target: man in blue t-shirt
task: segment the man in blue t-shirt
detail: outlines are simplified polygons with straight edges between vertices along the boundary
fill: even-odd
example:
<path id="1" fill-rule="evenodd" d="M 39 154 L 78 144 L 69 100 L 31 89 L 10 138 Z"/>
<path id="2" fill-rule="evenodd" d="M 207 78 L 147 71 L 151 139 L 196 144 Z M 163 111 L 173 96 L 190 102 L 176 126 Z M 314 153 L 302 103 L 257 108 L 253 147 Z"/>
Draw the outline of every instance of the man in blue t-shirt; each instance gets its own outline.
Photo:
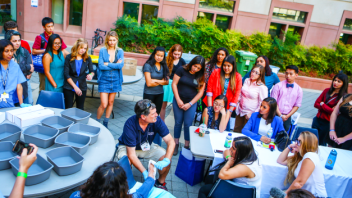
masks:
<path id="1" fill-rule="evenodd" d="M 155 187 L 167 190 L 165 180 L 170 168 L 172 156 L 175 148 L 175 144 L 174 140 L 165 124 L 157 114 L 155 104 L 148 99 L 144 99 L 137 102 L 134 109 L 136 115 L 131 116 L 126 122 L 124 126 L 123 133 L 118 140 L 120 145 L 118 149 L 117 158 L 120 159 L 127 154 L 131 164 L 137 168 L 143 175 L 145 180 L 148 176 L 148 172 L 139 159 L 139 158 L 146 159 L 150 159 L 156 162 L 155 166 L 159 171 L 159 177 L 155 183 Z M 154 138 L 157 133 L 162 137 L 167 146 L 167 150 L 166 150 L 158 145 L 153 143 Z"/>

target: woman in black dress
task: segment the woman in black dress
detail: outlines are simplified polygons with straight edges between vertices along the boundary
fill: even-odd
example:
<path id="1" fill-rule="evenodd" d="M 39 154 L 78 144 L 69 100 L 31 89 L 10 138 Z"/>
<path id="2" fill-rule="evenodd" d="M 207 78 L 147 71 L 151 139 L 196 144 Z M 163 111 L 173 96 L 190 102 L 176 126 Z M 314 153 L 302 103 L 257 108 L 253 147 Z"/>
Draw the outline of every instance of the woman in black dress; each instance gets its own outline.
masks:
<path id="1" fill-rule="evenodd" d="M 352 94 L 348 94 L 341 98 L 340 100 L 336 106 L 332 114 L 331 113 L 330 124 L 330 130 L 329 135 L 330 139 L 327 140 L 328 144 L 333 147 L 338 148 L 349 150 L 352 150 Z"/>

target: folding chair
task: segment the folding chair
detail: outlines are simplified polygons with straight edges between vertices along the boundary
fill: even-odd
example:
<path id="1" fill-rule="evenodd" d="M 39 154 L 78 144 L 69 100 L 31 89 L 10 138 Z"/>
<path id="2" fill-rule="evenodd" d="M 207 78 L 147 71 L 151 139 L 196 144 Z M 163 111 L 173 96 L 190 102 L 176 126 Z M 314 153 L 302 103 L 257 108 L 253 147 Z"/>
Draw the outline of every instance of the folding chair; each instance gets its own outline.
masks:
<path id="1" fill-rule="evenodd" d="M 119 165 L 123 168 L 125 172 L 127 177 L 127 181 L 128 183 L 129 189 L 133 188 L 136 183 L 136 182 L 133 175 L 130 163 L 129 164 L 129 160 L 127 156 L 123 156 L 118 162 Z"/>
<path id="2" fill-rule="evenodd" d="M 318 131 L 317 129 L 309 128 L 301 127 L 297 127 L 297 130 L 293 132 L 295 133 L 292 134 L 292 136 L 291 140 L 296 140 L 302 132 L 307 131 L 311 132 L 311 133 L 315 134 L 319 142 L 319 136 Z"/>
<path id="3" fill-rule="evenodd" d="M 219 179 L 215 184 L 208 196 L 208 197 L 213 198 L 225 198 L 223 197 L 230 198 L 236 198 L 240 197 L 247 198 L 256 198 L 256 189 L 254 186 L 250 186 L 236 183 L 232 181 Z"/>
<path id="4" fill-rule="evenodd" d="M 48 91 L 42 90 L 40 93 L 36 103 L 41 105 L 44 107 L 49 107 L 54 108 L 65 109 L 65 104 L 64 97 L 63 93 L 57 92 Z"/>
<path id="5" fill-rule="evenodd" d="M 287 132 L 287 133 L 292 140 L 292 135 L 297 128 L 298 121 L 300 117 L 301 114 L 297 112 L 295 112 L 291 117 L 291 124 L 290 128 Z"/>
<path id="6" fill-rule="evenodd" d="M 197 107 L 194 120 L 193 122 L 193 126 L 196 126 L 197 121 L 199 124 L 199 126 L 202 121 L 202 115 L 203 111 L 202 106 L 202 101 L 201 99 L 197 101 Z"/>

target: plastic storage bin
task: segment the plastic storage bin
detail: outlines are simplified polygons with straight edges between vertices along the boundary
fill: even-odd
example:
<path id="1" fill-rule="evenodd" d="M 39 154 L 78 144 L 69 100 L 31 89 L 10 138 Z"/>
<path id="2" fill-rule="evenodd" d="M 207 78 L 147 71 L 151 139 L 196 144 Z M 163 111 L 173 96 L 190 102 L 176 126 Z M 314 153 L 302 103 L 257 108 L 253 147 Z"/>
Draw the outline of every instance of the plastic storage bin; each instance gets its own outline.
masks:
<path id="1" fill-rule="evenodd" d="M 37 158 L 36 160 L 29 169 L 27 173 L 27 178 L 25 182 L 26 187 L 27 186 L 34 185 L 42 182 L 48 179 L 50 176 L 53 165 L 48 162 L 44 158 L 37 154 Z M 16 177 L 19 170 L 19 158 L 15 158 L 10 161 L 13 173 Z"/>
<path id="2" fill-rule="evenodd" d="M 10 141 L 14 143 L 18 140 L 19 140 L 21 133 L 21 128 L 20 128 L 17 126 L 9 123 L 5 123 L 0 125 L 0 141 Z"/>
<path id="3" fill-rule="evenodd" d="M 77 108 L 71 108 L 66 110 L 65 110 L 61 112 L 61 116 L 67 119 L 74 121 L 76 123 L 80 123 L 87 124 L 91 115 L 91 113 L 87 112 Z"/>
<path id="4" fill-rule="evenodd" d="M 74 122 L 70 120 L 63 118 L 59 116 L 51 116 L 53 117 L 49 117 L 41 121 L 42 125 L 45 126 L 53 128 L 59 130 L 59 133 L 65 132 Z"/>
<path id="5" fill-rule="evenodd" d="M 255 63 L 256 59 L 258 56 L 255 54 L 251 52 L 247 51 L 238 50 L 234 52 L 236 53 L 237 71 L 241 74 L 242 78 L 248 71 L 250 71 Z"/>
<path id="6" fill-rule="evenodd" d="M 61 147 L 50 150 L 46 153 L 48 161 L 52 164 L 54 165 L 54 171 L 60 176 L 69 175 L 77 172 L 81 170 L 83 163 L 84 159 L 81 154 L 79 154 L 76 150 L 71 147 Z"/>
<path id="7" fill-rule="evenodd" d="M 59 145 L 69 146 L 73 147 L 76 151 L 83 155 L 83 154 L 87 152 L 91 139 L 90 137 L 78 134 L 72 133 L 70 133 L 66 132 L 68 133 L 63 133 L 56 137 L 58 138 L 55 139 L 55 143 Z"/>
<path id="8" fill-rule="evenodd" d="M 3 141 L 5 142 L 0 142 L 0 170 L 3 170 L 11 168 L 9 161 L 16 157 L 16 154 L 13 152 L 12 151 L 14 144 L 10 141 Z"/>
<path id="9" fill-rule="evenodd" d="M 91 139 L 90 145 L 95 144 L 93 143 L 97 142 L 99 134 L 100 134 L 100 129 L 99 127 L 89 126 L 91 125 L 82 124 L 78 123 L 71 126 L 68 130 L 68 132 L 72 133 L 79 134 L 87 136 L 89 136 Z"/>
<path id="10" fill-rule="evenodd" d="M 29 127 L 23 131 L 24 139 L 26 143 L 32 143 L 39 147 L 43 148 L 47 148 L 53 145 L 56 137 L 59 133 L 59 130 L 52 128 L 44 126 L 38 125 L 34 125 Z"/>

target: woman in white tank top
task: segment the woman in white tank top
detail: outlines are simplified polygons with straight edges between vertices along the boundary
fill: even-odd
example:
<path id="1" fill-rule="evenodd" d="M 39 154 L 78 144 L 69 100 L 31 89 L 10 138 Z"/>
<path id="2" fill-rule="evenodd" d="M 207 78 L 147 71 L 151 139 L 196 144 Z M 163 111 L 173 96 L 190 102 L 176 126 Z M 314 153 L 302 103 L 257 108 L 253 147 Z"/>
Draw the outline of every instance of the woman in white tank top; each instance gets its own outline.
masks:
<path id="1" fill-rule="evenodd" d="M 251 141 L 248 137 L 244 136 L 234 138 L 233 143 L 231 149 L 225 150 L 223 154 L 226 161 L 218 165 L 217 167 L 222 167 L 219 173 L 218 178 L 224 180 L 231 180 L 237 183 L 256 187 L 256 198 L 260 198 L 260 189 L 262 177 L 262 167 L 256 154 Z M 202 187 L 199 191 L 198 198 L 206 198 L 213 186 L 212 184 L 207 184 Z"/>
<path id="2" fill-rule="evenodd" d="M 318 153 L 318 140 L 316 136 L 310 132 L 306 131 L 301 133 L 295 143 L 290 145 L 282 152 L 277 160 L 278 163 L 284 165 L 288 166 L 288 173 L 285 180 L 285 185 L 292 182 L 290 186 L 287 191 L 288 192 L 295 189 L 302 189 L 307 190 L 312 193 L 316 197 L 328 197 L 325 186 L 323 171 L 323 167 L 320 162 L 320 159 Z M 295 155 L 288 157 L 290 151 Z"/>

